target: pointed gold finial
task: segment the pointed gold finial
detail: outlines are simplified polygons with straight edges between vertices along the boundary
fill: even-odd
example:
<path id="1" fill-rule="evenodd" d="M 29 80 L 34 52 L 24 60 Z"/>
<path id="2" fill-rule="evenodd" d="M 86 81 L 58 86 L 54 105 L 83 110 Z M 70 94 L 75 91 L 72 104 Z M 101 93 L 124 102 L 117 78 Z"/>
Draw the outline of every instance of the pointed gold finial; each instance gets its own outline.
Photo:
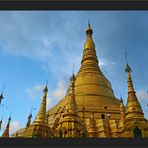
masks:
<path id="1" fill-rule="evenodd" d="M 129 65 L 128 62 L 128 55 L 126 51 L 125 50 L 125 55 L 126 65 L 125 72 L 128 72 L 126 73 L 130 72 L 129 73 L 133 71 L 132 70 Z"/>
<path id="2" fill-rule="evenodd" d="M 48 80 L 46 80 L 46 85 L 43 91 L 43 94 L 44 92 L 47 96 L 48 89 L 47 85 L 48 87 Z"/>
<path id="3" fill-rule="evenodd" d="M 70 112 L 76 112 L 77 110 L 77 103 L 76 102 L 74 89 L 75 87 L 75 81 L 76 79 L 74 73 L 71 78 L 70 90 L 69 94 L 68 103 L 66 109 Z"/>
<path id="4" fill-rule="evenodd" d="M 75 83 L 75 78 L 76 80 L 74 73 L 73 74 L 71 78 L 70 93 L 72 95 L 74 95 L 74 89 L 75 85 L 74 87 Z"/>
<path id="5" fill-rule="evenodd" d="M 142 109 L 140 104 L 137 98 L 136 93 L 134 89 L 134 88 L 131 75 L 131 71 L 132 71 L 128 63 L 127 57 L 127 53 L 125 53 L 126 63 L 127 63 L 126 65 L 125 72 L 127 73 L 127 77 L 128 91 L 128 96 L 126 108 L 126 115 L 125 117 L 126 119 L 131 118 L 144 118 Z"/>
<path id="6" fill-rule="evenodd" d="M 127 54 L 125 51 L 126 66 L 125 71 L 127 74 L 127 78 L 128 88 L 128 92 L 133 91 L 134 93 L 133 81 L 132 83 L 131 73 L 132 71 L 128 63 Z"/>
<path id="7" fill-rule="evenodd" d="M 43 95 L 42 101 L 39 112 L 38 113 L 35 119 L 34 123 L 38 123 L 41 124 L 39 123 L 46 124 L 47 124 L 46 108 L 46 103 L 48 88 L 47 87 L 48 81 L 46 81 L 46 85 L 43 91 L 44 94 Z"/>
<path id="8" fill-rule="evenodd" d="M 122 112 L 123 114 L 124 108 L 123 100 L 121 94 L 120 95 L 120 112 Z M 121 92 L 120 91 L 120 93 L 121 93 Z"/>
<path id="9" fill-rule="evenodd" d="M 81 63 L 83 63 L 83 62 L 88 60 L 88 61 L 92 60 L 91 61 L 97 65 L 98 65 L 98 60 L 96 54 L 95 48 L 95 44 L 94 44 L 92 36 L 93 32 L 93 31 L 90 25 L 90 21 L 88 24 L 88 28 L 86 30 L 87 37 L 86 41 L 84 45 L 84 50 L 82 59 Z"/>
<path id="10" fill-rule="evenodd" d="M 10 117 L 8 119 L 8 124 L 7 122 L 6 128 L 3 133 L 2 136 L 2 137 L 7 138 L 9 137 L 9 131 L 11 118 L 11 114 Z"/>
<path id="11" fill-rule="evenodd" d="M 122 128 L 124 126 L 125 116 L 125 107 L 124 106 L 122 96 L 120 99 L 120 117 L 119 128 Z"/>
<path id="12" fill-rule="evenodd" d="M 90 19 L 88 22 L 88 27 L 91 28 L 90 25 Z"/>
<path id="13" fill-rule="evenodd" d="M 88 28 L 86 30 L 86 34 L 89 35 L 89 34 L 92 35 L 93 33 L 93 31 L 90 24 L 90 19 L 88 22 Z"/>

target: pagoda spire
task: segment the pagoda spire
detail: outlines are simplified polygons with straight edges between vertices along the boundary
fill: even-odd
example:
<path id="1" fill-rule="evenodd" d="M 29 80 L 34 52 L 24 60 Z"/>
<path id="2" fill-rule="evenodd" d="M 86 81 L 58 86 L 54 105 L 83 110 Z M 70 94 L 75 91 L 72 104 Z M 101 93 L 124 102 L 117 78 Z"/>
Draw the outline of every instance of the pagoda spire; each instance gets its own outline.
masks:
<path id="1" fill-rule="evenodd" d="M 125 107 L 124 106 L 122 97 L 121 96 L 120 103 L 120 117 L 119 128 L 123 127 L 125 119 Z"/>
<path id="2" fill-rule="evenodd" d="M 63 137 L 80 137 L 84 134 L 82 122 L 78 114 L 77 107 L 77 105 L 75 95 L 75 81 L 76 79 L 74 73 L 73 74 L 71 78 L 71 81 L 70 88 L 68 96 L 68 100 L 65 112 L 62 114 L 63 118 L 59 123 L 59 127 L 58 125 L 59 131 L 61 131 L 61 129 L 65 129 L 65 133 L 63 133 Z M 60 132 L 59 135 L 61 135 Z"/>
<path id="3" fill-rule="evenodd" d="M 125 111 L 126 115 L 125 117 L 126 119 L 133 118 L 144 118 L 143 112 L 140 104 L 137 98 L 136 93 L 134 89 L 134 88 L 131 75 L 132 70 L 131 69 L 128 63 L 127 57 L 127 53 L 125 53 L 126 61 L 126 66 L 125 71 L 127 75 L 128 92 L 128 95 L 126 107 L 126 113 Z"/>
<path id="4" fill-rule="evenodd" d="M 69 95 L 68 103 L 66 109 L 70 112 L 75 112 L 76 114 L 77 110 L 77 103 L 76 102 L 74 89 L 75 85 L 74 87 L 76 78 L 74 74 L 74 72 L 71 78 L 71 82 L 70 86 Z"/>
<path id="5" fill-rule="evenodd" d="M 89 20 L 88 27 L 86 30 L 86 33 L 87 37 L 86 41 L 84 45 L 84 48 L 83 55 L 81 63 L 83 63 L 87 60 L 91 60 L 97 64 L 98 64 L 98 60 L 96 55 L 95 46 L 94 42 L 92 37 L 93 31 L 90 24 L 90 22 Z"/>
<path id="6" fill-rule="evenodd" d="M 11 114 L 8 120 L 8 122 L 4 131 L 2 135 L 3 138 L 8 138 L 9 136 L 9 131 L 11 118 Z"/>
<path id="7" fill-rule="evenodd" d="M 46 85 L 43 91 L 43 96 L 42 101 L 39 112 L 38 113 L 35 119 L 34 123 L 48 124 L 47 123 L 46 109 L 46 102 L 48 90 L 47 86 L 47 82 Z"/>
<path id="8" fill-rule="evenodd" d="M 1 129 L 1 128 L 3 120 L 3 115 L 0 121 L 0 131 Z"/>
<path id="9" fill-rule="evenodd" d="M 134 89 L 132 80 L 131 75 L 132 70 L 131 69 L 128 63 L 127 54 L 125 51 L 126 65 L 125 71 L 127 74 L 127 78 L 128 88 L 128 92 L 135 92 Z"/>
<path id="10" fill-rule="evenodd" d="M 99 62 L 98 61 L 97 54 L 96 53 L 95 46 L 92 35 L 93 34 L 93 30 L 90 24 L 90 23 L 89 21 L 88 26 L 86 30 L 86 36 L 87 36 L 84 46 L 83 54 L 81 62 L 81 67 L 78 73 L 79 76 L 79 74 L 90 73 L 88 72 L 93 73 L 91 72 L 97 73 L 101 75 L 103 75 L 98 65 Z"/>

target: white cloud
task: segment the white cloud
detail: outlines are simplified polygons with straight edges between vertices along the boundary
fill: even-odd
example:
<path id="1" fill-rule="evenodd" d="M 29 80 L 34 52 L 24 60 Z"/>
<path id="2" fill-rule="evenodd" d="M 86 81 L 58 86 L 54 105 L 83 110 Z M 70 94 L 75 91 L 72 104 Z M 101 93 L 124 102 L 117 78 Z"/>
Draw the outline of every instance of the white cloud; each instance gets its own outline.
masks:
<path id="1" fill-rule="evenodd" d="M 80 49 L 83 45 L 85 36 L 81 36 L 79 32 L 81 26 L 79 24 L 79 29 L 72 29 L 69 31 L 70 28 L 76 28 L 77 22 L 72 20 L 74 19 L 69 16 L 68 22 L 66 16 L 61 13 L 49 12 L 51 13 L 45 12 L 29 12 L 29 14 L 26 12 L 6 12 L 0 14 L 0 19 L 4 22 L 0 24 L 1 31 L 0 38 L 0 46 L 7 54 L 24 56 L 28 58 L 34 59 L 41 62 L 44 68 L 42 69 L 49 69 L 56 74 L 55 69 L 62 73 L 64 76 L 63 66 L 68 65 L 65 67 L 70 68 L 69 64 L 73 55 L 73 57 L 80 54 L 81 50 Z M 70 12 L 72 16 L 72 13 L 75 17 L 75 13 Z M 59 22 L 62 22 L 59 26 Z"/>
<path id="2" fill-rule="evenodd" d="M 34 85 L 34 90 L 38 92 L 41 92 L 43 90 L 44 86 L 40 85 L 36 85 L 35 87 Z"/>
<path id="3" fill-rule="evenodd" d="M 143 90 L 140 90 L 136 92 L 136 94 L 138 98 L 138 99 L 142 101 L 142 100 L 146 100 L 147 99 L 148 101 L 148 96 L 147 92 Z"/>
<path id="4" fill-rule="evenodd" d="M 66 95 L 67 87 L 67 83 L 65 79 L 60 79 L 58 83 L 57 82 L 57 86 L 56 88 L 52 90 L 52 89 L 48 87 L 48 91 L 47 104 L 47 108 L 51 107 L 50 106 L 55 104 L 56 103 Z M 33 99 L 40 98 L 40 94 L 43 90 L 45 86 L 40 85 L 36 85 L 32 87 L 27 89 L 27 91 L 29 98 Z"/>
<path id="5" fill-rule="evenodd" d="M 27 88 L 27 93 L 29 97 L 29 98 L 34 99 L 39 96 L 40 92 L 43 91 L 44 87 L 43 85 L 36 85 L 30 88 Z"/>
<path id="6" fill-rule="evenodd" d="M 10 125 L 10 134 L 14 133 L 15 132 L 21 128 L 22 128 L 19 122 L 16 120 L 17 121 L 13 121 Z"/>
<path id="7" fill-rule="evenodd" d="M 66 95 L 67 87 L 67 83 L 64 79 L 60 79 L 57 85 L 56 89 L 55 89 L 52 91 L 48 93 L 47 106 L 47 108 L 52 107 L 54 105 Z"/>
<path id="8" fill-rule="evenodd" d="M 64 97 L 66 91 L 66 87 L 65 82 L 64 80 L 60 80 L 58 83 L 57 87 L 54 91 L 52 95 L 54 99 L 55 98 L 56 99 Z"/>
<path id="9" fill-rule="evenodd" d="M 103 58 L 99 58 L 99 66 L 103 68 L 106 67 L 106 68 L 110 68 L 110 67 L 115 65 L 115 63 L 107 60 Z"/>

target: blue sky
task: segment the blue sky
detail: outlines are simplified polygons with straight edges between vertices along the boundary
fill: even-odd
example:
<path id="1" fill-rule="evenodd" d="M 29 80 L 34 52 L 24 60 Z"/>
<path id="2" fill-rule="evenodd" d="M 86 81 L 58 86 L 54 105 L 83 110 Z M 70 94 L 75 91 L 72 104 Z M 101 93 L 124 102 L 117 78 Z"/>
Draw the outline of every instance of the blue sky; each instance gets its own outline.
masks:
<path id="1" fill-rule="evenodd" d="M 115 94 L 119 99 L 121 93 L 124 100 L 124 104 L 126 104 L 127 92 L 127 87 L 125 69 L 125 58 L 124 56 L 125 48 L 128 53 L 128 61 L 133 71 L 132 74 L 135 89 L 140 102 L 145 113 L 145 117 L 148 118 L 147 109 L 148 97 L 146 93 L 148 89 L 147 85 L 148 83 L 148 72 L 147 68 L 148 62 L 147 58 L 148 56 L 148 11 L 23 11 L 0 11 L 0 68 L 1 66 L 0 75 L 0 92 L 5 85 L 4 94 L 5 98 L 2 102 L 3 106 L 0 107 L 0 119 L 2 115 L 4 120 L 1 133 L 5 127 L 5 125 L 10 114 L 12 111 L 11 133 L 20 128 L 25 126 L 28 114 L 29 114 L 32 106 L 33 106 L 37 109 L 33 111 L 33 121 L 38 111 L 42 97 L 42 91 L 48 78 L 48 85 L 49 89 L 48 98 L 48 109 L 55 104 L 65 95 L 72 72 L 72 64 L 75 63 L 75 73 L 77 73 L 80 66 L 84 43 L 86 39 L 85 31 L 88 24 L 89 19 L 94 32 L 93 37 L 95 44 L 100 66 L 104 74 L 111 82 Z"/>

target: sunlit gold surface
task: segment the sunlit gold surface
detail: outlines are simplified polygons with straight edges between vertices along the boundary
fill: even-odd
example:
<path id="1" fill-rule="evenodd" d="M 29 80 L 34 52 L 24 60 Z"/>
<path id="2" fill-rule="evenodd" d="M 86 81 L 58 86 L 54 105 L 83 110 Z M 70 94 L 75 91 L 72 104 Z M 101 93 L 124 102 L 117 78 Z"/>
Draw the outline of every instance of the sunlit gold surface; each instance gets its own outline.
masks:
<path id="1" fill-rule="evenodd" d="M 19 130 L 13 134 L 13 137 L 60 137 L 64 138 L 85 137 L 133 137 L 138 136 L 135 133 L 135 129 L 138 129 L 142 137 L 148 137 L 148 123 L 144 116 L 141 106 L 136 95 L 132 81 L 131 74 L 131 69 L 127 63 L 126 67 L 128 90 L 128 94 L 127 103 L 125 107 L 121 98 L 120 102 L 115 96 L 111 84 L 103 74 L 99 67 L 99 61 L 96 55 L 95 45 L 93 41 L 92 35 L 93 31 L 89 23 L 86 33 L 87 37 L 84 47 L 82 59 L 80 68 L 76 76 L 73 74 L 70 80 L 70 85 L 68 89 L 67 94 L 53 107 L 46 112 L 47 86 L 45 87 L 42 102 L 38 113 L 33 123 L 27 127 Z"/>
<path id="2" fill-rule="evenodd" d="M 34 122 L 34 123 L 38 124 L 37 123 L 47 124 L 47 120 L 46 111 L 46 103 L 47 93 L 48 91 L 47 86 L 46 86 L 43 92 L 44 92 L 44 94 L 40 108 L 39 112 L 38 113 Z"/>
<path id="3" fill-rule="evenodd" d="M 132 79 L 131 77 L 131 73 L 130 68 L 128 71 L 129 66 L 126 66 L 127 79 L 128 87 L 128 95 L 126 109 L 126 119 L 131 118 L 137 118 L 144 119 L 143 112 L 140 104 L 135 93 L 135 91 L 133 85 Z"/>
<path id="4" fill-rule="evenodd" d="M 55 131 L 57 137 L 71 138 L 74 137 L 82 137 L 84 135 L 84 131 L 83 124 L 77 112 L 77 103 L 75 99 L 75 95 L 74 91 L 75 87 L 74 84 L 75 86 L 75 77 L 73 74 L 70 87 L 69 97 L 68 95 L 68 100 L 67 104 L 66 109 L 63 113 L 58 125 L 57 129 Z"/>
<path id="5" fill-rule="evenodd" d="M 97 132 L 96 121 L 95 121 L 93 112 L 92 111 L 90 118 L 89 117 L 89 122 L 88 133 L 89 137 L 97 137 Z"/>
<path id="6" fill-rule="evenodd" d="M 126 68 L 125 70 L 127 74 L 128 93 L 127 104 L 126 103 L 125 115 L 124 122 L 122 123 L 122 121 L 121 119 L 120 122 L 124 125 L 122 127 L 122 129 L 119 129 L 120 137 L 134 137 L 136 136 L 134 132 L 134 131 L 137 127 L 139 129 L 141 133 L 141 137 L 148 137 L 148 123 L 147 121 L 144 117 L 144 112 L 143 114 L 142 108 L 137 98 L 134 88 L 131 75 L 131 69 L 127 63 Z M 122 111 L 123 113 L 123 108 L 121 111 L 121 116 L 123 120 L 124 113 L 123 115 Z"/>
<path id="7" fill-rule="evenodd" d="M 3 138 L 8 138 L 9 136 L 9 131 L 10 125 L 11 117 L 9 117 L 8 122 L 4 131 L 2 135 Z"/>
<path id="8" fill-rule="evenodd" d="M 85 118 L 89 118 L 92 107 L 93 107 L 95 118 L 101 118 L 101 113 L 105 113 L 104 107 L 107 107 L 107 111 L 111 114 L 111 118 L 119 120 L 120 118 L 120 109 L 119 111 L 120 105 L 120 101 L 116 98 L 112 89 L 111 84 L 103 74 L 100 69 L 98 65 L 98 60 L 96 54 L 95 45 L 92 38 L 92 29 L 89 24 L 87 31 L 86 29 L 87 38 L 84 47 L 80 70 L 76 76 L 75 89 L 75 95 L 77 103 L 78 111 L 81 118 L 82 118 L 82 110 L 83 102 L 85 105 Z M 53 117 L 56 112 L 58 109 L 66 104 L 68 98 L 66 95 L 60 102 L 48 111 L 49 116 L 48 121 L 49 125 L 52 125 L 54 120 Z"/>
<path id="9" fill-rule="evenodd" d="M 46 108 L 47 94 L 48 90 L 47 86 L 46 86 L 43 91 L 43 96 L 40 108 L 38 113 L 34 121 L 31 125 L 29 123 L 29 126 L 25 126 L 27 127 L 18 131 L 11 136 L 15 137 L 24 137 L 28 138 L 35 137 L 53 137 L 53 133 L 54 134 L 50 127 L 49 127 L 47 123 Z"/>

